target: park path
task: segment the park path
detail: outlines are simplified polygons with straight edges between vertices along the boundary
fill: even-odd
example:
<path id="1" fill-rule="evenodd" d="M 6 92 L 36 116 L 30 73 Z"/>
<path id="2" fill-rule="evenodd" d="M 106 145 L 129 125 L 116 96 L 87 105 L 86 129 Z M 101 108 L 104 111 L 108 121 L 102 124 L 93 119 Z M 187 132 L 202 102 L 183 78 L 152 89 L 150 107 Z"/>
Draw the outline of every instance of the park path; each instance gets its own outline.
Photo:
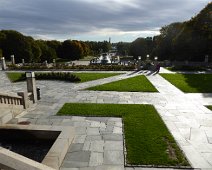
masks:
<path id="1" fill-rule="evenodd" d="M 108 103 L 131 104 L 153 104 L 166 124 L 168 128 L 194 168 L 207 169 L 212 169 L 212 112 L 202 105 L 212 104 L 212 94 L 185 94 L 160 76 L 149 72 L 140 71 L 135 73 L 130 72 L 126 72 L 126 74 L 78 84 L 55 81 L 37 81 L 37 86 L 41 87 L 41 98 L 36 107 L 32 108 L 16 119 L 14 119 L 9 123 L 18 123 L 16 122 L 27 120 L 34 124 L 43 125 L 53 125 L 72 126 L 76 127 L 76 136 L 73 144 L 70 148 L 62 164 L 61 170 L 66 170 L 70 169 L 74 170 L 89 169 L 97 170 L 98 169 L 121 169 L 130 170 L 135 169 L 140 170 L 145 168 L 124 168 L 124 164 L 122 128 L 122 122 L 120 118 L 91 118 L 71 116 L 64 116 L 60 117 L 54 116 L 65 102 L 96 103 Z M 102 91 L 104 92 L 82 90 L 85 88 L 118 80 L 139 75 L 145 74 L 149 80 L 157 89 L 159 93 L 120 92 L 112 92 Z M 6 77 L 4 72 L 0 71 L 0 91 L 6 92 L 11 91 L 17 91 L 26 89 L 26 83 L 22 82 L 11 84 Z M 160 72 L 170 72 L 162 68 Z"/>
<path id="2" fill-rule="evenodd" d="M 149 81 L 157 88 L 160 93 L 164 94 L 164 96 L 168 102 L 165 106 L 160 106 L 154 105 L 162 117 L 167 126 L 178 143 L 191 163 L 192 167 L 204 169 L 212 169 L 212 124 L 212 112 L 200 103 L 199 104 L 198 98 L 191 100 L 192 94 L 185 94 L 160 76 L 156 75 L 157 76 L 148 76 Z M 209 101 L 211 103 L 211 97 Z"/>

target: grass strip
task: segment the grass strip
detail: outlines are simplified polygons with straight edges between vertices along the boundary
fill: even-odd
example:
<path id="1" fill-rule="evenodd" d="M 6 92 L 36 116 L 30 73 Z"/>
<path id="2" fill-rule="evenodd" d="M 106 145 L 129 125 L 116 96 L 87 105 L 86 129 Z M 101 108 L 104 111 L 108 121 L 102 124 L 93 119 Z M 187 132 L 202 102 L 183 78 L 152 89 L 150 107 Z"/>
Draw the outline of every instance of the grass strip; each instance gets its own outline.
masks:
<path id="1" fill-rule="evenodd" d="M 101 91 L 111 91 L 128 92 L 158 92 L 157 90 L 149 81 L 144 75 L 139 75 L 141 76 L 138 76 L 130 78 L 117 81 L 109 83 L 108 83 L 101 85 L 88 88 L 88 90 Z"/>
<path id="2" fill-rule="evenodd" d="M 210 105 L 205 107 L 209 108 L 208 109 L 212 110 L 212 105 Z"/>
<path id="3" fill-rule="evenodd" d="M 81 79 L 80 83 L 94 80 L 105 78 L 118 75 L 123 74 L 121 73 L 72 73 Z"/>
<path id="4" fill-rule="evenodd" d="M 36 79 L 41 80 L 60 80 L 74 82 L 80 82 L 78 83 L 85 82 L 100 79 L 109 77 L 119 75 L 122 73 L 72 73 L 52 72 L 48 73 L 42 72 L 44 73 L 35 73 L 36 75 Z M 7 72 L 7 75 L 9 79 L 13 82 L 17 82 L 26 80 L 25 73 L 11 72 Z M 55 77 L 55 76 L 51 74 L 54 73 L 56 76 L 56 74 L 60 74 L 62 76 L 58 77 Z M 69 74 L 68 76 L 64 74 Z M 77 79 L 78 78 L 80 79 Z"/>
<path id="5" fill-rule="evenodd" d="M 211 86 L 212 78 L 212 74 L 175 74 L 161 73 L 160 75 L 167 80 L 172 84 L 184 92 L 189 93 L 212 93 L 212 84 Z"/>
<path id="6" fill-rule="evenodd" d="M 175 141 L 155 109 L 152 105 L 141 105 L 119 104 L 96 104 L 74 103 L 66 103 L 59 111 L 56 115 L 66 115 L 87 116 L 122 117 L 124 124 L 124 129 L 125 137 L 127 152 L 127 163 L 137 165 L 161 165 L 170 166 L 180 165 L 185 166 L 189 165 L 186 159 L 177 145 Z"/>
<path id="7" fill-rule="evenodd" d="M 25 73 L 10 72 L 7 72 L 7 75 L 11 82 L 17 82 L 26 80 Z"/>

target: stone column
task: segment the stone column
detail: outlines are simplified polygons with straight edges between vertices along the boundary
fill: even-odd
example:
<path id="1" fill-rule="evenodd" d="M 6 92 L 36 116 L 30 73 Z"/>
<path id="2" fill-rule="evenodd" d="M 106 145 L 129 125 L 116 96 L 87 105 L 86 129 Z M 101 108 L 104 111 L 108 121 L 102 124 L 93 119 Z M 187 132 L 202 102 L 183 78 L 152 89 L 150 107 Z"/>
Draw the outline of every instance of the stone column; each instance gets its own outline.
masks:
<path id="1" fill-rule="evenodd" d="M 2 57 L 2 70 L 6 70 L 6 64 L 5 59 L 6 58 Z"/>
<path id="2" fill-rule="evenodd" d="M 35 80 L 35 73 L 33 72 L 26 72 L 27 84 L 27 89 L 28 93 L 31 93 L 31 98 L 34 104 L 35 103 L 37 102 L 37 92 Z"/>
<path id="3" fill-rule="evenodd" d="M 24 59 L 22 59 L 22 65 L 26 64 L 25 63 Z"/>
<path id="4" fill-rule="evenodd" d="M 11 64 L 14 65 L 15 64 L 15 60 L 14 55 L 11 55 Z"/>
<path id="5" fill-rule="evenodd" d="M 57 66 L 56 65 L 56 61 L 57 60 L 53 59 L 53 67 Z"/>

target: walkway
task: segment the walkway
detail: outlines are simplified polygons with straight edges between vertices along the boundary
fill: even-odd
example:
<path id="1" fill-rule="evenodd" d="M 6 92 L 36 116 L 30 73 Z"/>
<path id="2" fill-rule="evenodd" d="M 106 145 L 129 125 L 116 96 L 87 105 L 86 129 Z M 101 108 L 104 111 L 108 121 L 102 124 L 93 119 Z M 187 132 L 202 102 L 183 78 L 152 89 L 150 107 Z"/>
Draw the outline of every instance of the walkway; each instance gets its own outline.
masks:
<path id="1" fill-rule="evenodd" d="M 85 83 L 78 84 L 55 81 L 37 81 L 37 86 L 41 87 L 41 98 L 36 107 L 32 108 L 18 118 L 12 120 L 10 123 L 27 120 L 34 124 L 72 126 L 76 127 L 77 134 L 75 138 L 74 143 L 70 148 L 62 164 L 61 170 L 76 170 L 89 169 L 96 170 L 100 169 L 117 170 L 140 170 L 145 168 L 124 168 L 123 142 L 122 131 L 122 122 L 120 118 L 91 118 L 71 116 L 65 116 L 59 117 L 55 115 L 64 103 L 70 102 L 99 103 L 142 104 L 153 104 L 155 107 L 194 168 L 208 169 L 212 169 L 212 112 L 202 105 L 212 104 L 212 94 L 185 94 L 165 80 L 159 75 L 153 75 L 148 72 L 140 72 L 133 74 L 127 72 L 126 74 Z M 99 92 L 82 90 L 82 89 L 96 85 L 118 80 L 139 75 L 146 74 L 148 79 L 157 89 L 159 93 L 118 92 Z M 11 85 L 8 81 L 3 71 L 0 71 L 0 91 L 14 91 L 26 89 L 26 82 L 21 82 Z M 5 81 L 8 84 L 5 86 Z"/>

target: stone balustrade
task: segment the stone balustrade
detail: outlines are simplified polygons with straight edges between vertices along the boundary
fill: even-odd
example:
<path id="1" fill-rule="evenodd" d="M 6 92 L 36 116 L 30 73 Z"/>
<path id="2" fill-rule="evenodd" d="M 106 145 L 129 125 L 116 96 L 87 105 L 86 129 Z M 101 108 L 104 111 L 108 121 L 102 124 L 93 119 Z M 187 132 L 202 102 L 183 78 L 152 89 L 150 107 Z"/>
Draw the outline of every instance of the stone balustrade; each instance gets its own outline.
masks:
<path id="1" fill-rule="evenodd" d="M 9 94 L 4 94 L 0 93 L 0 104 L 9 105 L 23 105 L 24 110 L 26 107 L 27 109 L 27 96 L 25 92 L 18 92 L 17 95 Z"/>

